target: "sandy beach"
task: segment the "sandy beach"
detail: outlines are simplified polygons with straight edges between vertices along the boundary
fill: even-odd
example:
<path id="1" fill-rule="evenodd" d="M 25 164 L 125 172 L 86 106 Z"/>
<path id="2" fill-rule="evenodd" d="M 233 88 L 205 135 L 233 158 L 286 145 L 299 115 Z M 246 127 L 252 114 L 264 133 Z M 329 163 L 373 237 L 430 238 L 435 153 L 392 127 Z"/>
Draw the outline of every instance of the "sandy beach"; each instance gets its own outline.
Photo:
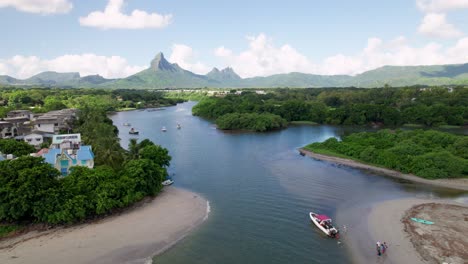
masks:
<path id="1" fill-rule="evenodd" d="M 0 242 L 0 263 L 5 264 L 34 263 L 38 264 L 61 263 L 73 264 L 84 263 L 146 263 L 151 257 L 164 251 L 186 236 L 189 232 L 202 223 L 208 217 L 209 207 L 207 200 L 195 193 L 172 187 L 166 187 L 156 198 L 135 208 L 129 210 L 119 215 L 114 216 L 92 223 L 79 225 L 67 228 L 57 228 L 49 231 L 39 232 L 35 231 L 10 239 Z"/>
<path id="2" fill-rule="evenodd" d="M 352 252 L 356 263 L 443 263 L 460 264 L 464 263 L 463 256 L 468 248 L 468 239 L 465 235 L 468 231 L 468 224 L 465 219 L 468 215 L 468 209 L 466 205 L 440 200 L 398 199 L 375 204 L 368 216 L 368 228 L 373 241 L 369 244 L 368 251 L 372 251 L 373 256 L 369 258 L 369 254 L 362 254 L 358 252 Z M 376 241 L 386 242 L 389 247 L 383 256 L 377 256 L 375 246 Z M 435 225 L 426 225 L 412 221 L 409 217 L 421 217 L 435 222 Z M 428 211 L 426 207 L 431 207 Z"/>
<path id="3" fill-rule="evenodd" d="M 383 168 L 366 164 L 360 163 L 356 161 L 348 159 L 330 156 L 319 154 L 300 148 L 299 151 L 302 155 L 306 155 L 315 159 L 320 160 L 327 161 L 347 166 L 354 168 L 362 169 L 384 174 L 391 177 L 397 178 L 419 183 L 448 188 L 466 191 L 468 191 L 468 179 L 450 179 L 430 180 L 409 174 L 404 174 L 400 172 L 393 170 Z"/>

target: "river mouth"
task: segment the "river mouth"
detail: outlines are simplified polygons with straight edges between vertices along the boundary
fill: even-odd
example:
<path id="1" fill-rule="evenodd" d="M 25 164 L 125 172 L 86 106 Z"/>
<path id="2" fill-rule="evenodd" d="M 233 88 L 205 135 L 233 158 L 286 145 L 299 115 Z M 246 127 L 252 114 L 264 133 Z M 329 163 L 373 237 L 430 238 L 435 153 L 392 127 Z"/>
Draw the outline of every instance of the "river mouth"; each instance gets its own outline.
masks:
<path id="1" fill-rule="evenodd" d="M 344 244 L 324 237 L 310 221 L 308 213 L 312 211 L 327 214 L 333 217 L 337 224 L 364 233 L 365 224 L 363 218 L 366 211 L 376 202 L 398 198 L 411 197 L 426 199 L 437 198 L 464 200 L 468 197 L 465 193 L 438 188 L 424 187 L 410 183 L 301 156 L 296 149 L 312 142 L 325 140 L 330 137 L 339 137 L 358 128 L 323 126 L 293 126 L 286 129 L 267 133 L 225 133 L 214 128 L 212 123 L 191 115 L 191 109 L 195 103 L 190 102 L 167 108 L 166 111 L 142 112 L 137 111 L 116 113 L 111 117 L 120 130 L 121 144 L 126 147 L 131 136 L 122 124 L 128 122 L 140 131 L 139 139 L 148 138 L 169 149 L 172 158 L 170 171 L 177 186 L 199 193 L 210 201 L 211 214 L 203 225 L 169 250 L 156 257 L 153 263 L 350 263 L 350 257 Z M 353 243 L 366 245 L 368 238 L 363 236 L 362 241 Z M 160 132 L 163 126 L 167 128 L 167 132 Z M 177 123 L 181 123 L 181 129 L 177 129 Z M 364 223 L 363 228 L 355 223 Z M 352 214 L 347 209 L 357 213 Z"/>

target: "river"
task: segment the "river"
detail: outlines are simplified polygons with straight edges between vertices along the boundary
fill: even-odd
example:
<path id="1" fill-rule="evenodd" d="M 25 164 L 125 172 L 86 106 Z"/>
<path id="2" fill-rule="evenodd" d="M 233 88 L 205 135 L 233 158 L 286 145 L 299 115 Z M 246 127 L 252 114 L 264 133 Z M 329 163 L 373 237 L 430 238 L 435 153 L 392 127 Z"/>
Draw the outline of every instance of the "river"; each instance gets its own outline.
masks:
<path id="1" fill-rule="evenodd" d="M 309 222 L 308 211 L 314 211 L 335 216 L 337 211 L 354 209 L 358 212 L 345 219 L 340 219 L 339 226 L 353 227 L 357 221 L 363 221 L 366 212 L 374 202 L 403 197 L 427 198 L 440 197 L 466 202 L 468 196 L 460 192 L 413 184 L 305 157 L 299 155 L 296 149 L 309 143 L 343 135 L 361 129 L 329 126 L 294 126 L 283 130 L 266 133 L 227 133 L 216 129 L 211 122 L 191 115 L 192 101 L 158 111 L 140 111 L 120 112 L 110 116 L 120 131 L 121 144 L 126 147 L 130 138 L 134 138 L 122 123 L 128 122 L 141 132 L 137 139 L 148 138 L 168 149 L 172 158 L 169 171 L 173 176 L 175 186 L 188 189 L 202 195 L 210 201 L 211 211 L 209 218 L 203 225 L 175 246 L 154 259 L 154 263 L 198 263 L 202 264 L 235 263 L 351 263 L 350 258 L 343 243 L 325 237 Z M 163 126 L 167 127 L 167 132 L 160 131 Z M 181 129 L 176 128 L 178 122 L 182 125 Z M 373 247 L 368 250 L 373 253 Z"/>

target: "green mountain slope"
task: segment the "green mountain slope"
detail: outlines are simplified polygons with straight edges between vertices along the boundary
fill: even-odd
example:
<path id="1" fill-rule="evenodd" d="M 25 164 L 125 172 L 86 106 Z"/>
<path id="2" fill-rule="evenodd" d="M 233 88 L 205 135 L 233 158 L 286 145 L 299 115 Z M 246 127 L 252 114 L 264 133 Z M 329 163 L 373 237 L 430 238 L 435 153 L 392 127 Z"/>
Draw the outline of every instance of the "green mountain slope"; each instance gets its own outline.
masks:
<path id="1" fill-rule="evenodd" d="M 81 77 L 79 73 L 68 73 L 44 72 L 22 81 L 6 75 L 0 75 L 0 84 L 9 85 L 28 85 L 74 87 L 130 88 L 160 89 L 165 88 L 193 88 L 208 87 L 231 88 L 253 88 L 292 87 L 302 88 L 311 87 L 347 87 L 351 86 L 372 88 L 373 87 L 381 87 L 387 84 L 393 86 L 434 85 L 468 85 L 468 64 L 441 65 L 429 66 L 385 66 L 353 76 L 345 75 L 317 75 L 294 72 L 286 74 L 278 74 L 265 77 L 242 78 L 233 71 L 232 67 L 221 70 L 215 68 L 206 75 L 199 75 L 182 68 L 177 64 L 168 62 L 161 52 L 152 60 L 149 68 L 128 77 L 120 79 L 106 79 L 98 75 Z"/>
<path id="2" fill-rule="evenodd" d="M 211 87 L 220 87 L 224 85 L 220 82 L 212 79 L 204 75 L 199 75 L 183 69 L 176 64 L 172 64 L 167 61 L 162 53 L 158 53 L 151 63 L 149 68 L 126 78 L 121 79 L 106 83 L 102 86 L 116 88 L 149 88 L 147 89 L 156 88 L 189 88 L 210 86 Z"/>

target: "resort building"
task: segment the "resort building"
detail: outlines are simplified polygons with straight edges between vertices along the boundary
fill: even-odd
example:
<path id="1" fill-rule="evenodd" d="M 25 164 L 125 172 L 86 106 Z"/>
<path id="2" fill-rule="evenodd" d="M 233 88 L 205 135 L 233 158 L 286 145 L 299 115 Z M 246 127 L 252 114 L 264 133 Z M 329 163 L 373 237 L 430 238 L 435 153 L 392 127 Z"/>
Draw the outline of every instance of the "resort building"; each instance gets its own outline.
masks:
<path id="1" fill-rule="evenodd" d="M 81 134 L 66 134 L 64 135 L 54 135 L 50 149 L 43 149 L 38 152 L 41 156 L 45 158 L 45 161 L 60 171 L 63 176 L 69 175 L 71 167 L 78 166 L 84 166 L 90 168 L 94 168 L 94 154 L 92 151 L 92 147 L 90 146 L 81 145 Z"/>

